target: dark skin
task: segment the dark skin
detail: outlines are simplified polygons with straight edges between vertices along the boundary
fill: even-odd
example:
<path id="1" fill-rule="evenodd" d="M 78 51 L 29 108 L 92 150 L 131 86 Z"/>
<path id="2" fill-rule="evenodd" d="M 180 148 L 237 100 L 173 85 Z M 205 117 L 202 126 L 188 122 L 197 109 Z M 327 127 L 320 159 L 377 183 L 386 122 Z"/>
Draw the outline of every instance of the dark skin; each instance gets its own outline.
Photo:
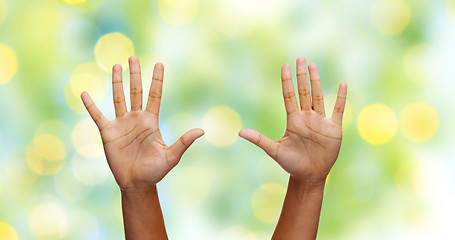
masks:
<path id="1" fill-rule="evenodd" d="M 164 221 L 158 197 L 156 185 L 168 172 L 178 164 L 183 154 L 193 142 L 204 134 L 203 129 L 193 129 L 187 132 L 171 146 L 167 146 L 163 141 L 158 124 L 158 120 L 162 91 L 164 68 L 160 62 L 155 65 L 147 105 L 144 111 L 142 107 L 142 86 L 140 65 L 138 58 L 133 56 L 129 59 L 130 75 L 130 88 L 131 112 L 127 111 L 123 88 L 121 65 L 114 65 L 112 78 L 113 90 L 113 97 L 116 119 L 110 121 L 106 119 L 93 102 L 88 93 L 84 92 L 81 96 L 84 104 L 100 131 L 108 164 L 121 191 L 123 216 L 126 239 L 167 239 Z"/>
<path id="2" fill-rule="evenodd" d="M 346 83 L 340 84 L 336 103 L 331 118 L 325 117 L 325 112 L 320 77 L 316 64 L 311 63 L 308 67 L 311 85 L 311 95 L 307 77 L 306 59 L 298 58 L 296 62 L 297 68 L 297 78 L 300 108 L 298 104 L 293 85 L 291 72 L 289 64 L 283 64 L 281 75 L 284 99 L 287 116 L 287 126 L 283 137 L 277 141 L 273 141 L 256 131 L 249 129 L 239 131 L 240 136 L 261 148 L 279 164 L 290 176 L 288 188 L 281 215 L 274 233 L 272 239 L 312 239 L 316 238 L 326 178 L 338 156 L 341 145 L 342 135 L 342 119 L 346 101 L 347 87 Z"/>

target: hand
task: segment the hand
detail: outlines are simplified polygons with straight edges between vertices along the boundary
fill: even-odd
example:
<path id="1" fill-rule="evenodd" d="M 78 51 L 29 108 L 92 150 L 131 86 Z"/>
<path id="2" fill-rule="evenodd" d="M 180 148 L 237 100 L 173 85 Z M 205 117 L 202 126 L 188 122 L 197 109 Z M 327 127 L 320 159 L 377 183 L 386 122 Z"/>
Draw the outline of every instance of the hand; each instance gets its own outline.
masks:
<path id="1" fill-rule="evenodd" d="M 287 127 L 284 135 L 279 141 L 273 141 L 256 131 L 249 129 L 244 129 L 239 132 L 240 136 L 261 148 L 281 166 L 285 170 L 293 177 L 300 180 L 320 182 L 325 180 L 331 168 L 336 160 L 340 149 L 342 137 L 342 119 L 346 100 L 347 88 L 346 83 L 341 83 L 339 87 L 338 94 L 332 117 L 326 119 L 320 77 L 316 64 L 309 64 L 308 69 L 310 74 L 311 88 L 311 97 L 307 78 L 306 61 L 304 58 L 298 58 L 296 63 L 297 65 L 297 77 L 299 97 L 301 109 L 299 109 L 294 90 L 289 64 L 283 64 L 281 72 L 282 84 L 284 100 L 287 114 Z"/>
<path id="2" fill-rule="evenodd" d="M 162 92 L 164 69 L 162 63 L 157 63 L 154 68 L 148 101 L 145 111 L 142 110 L 142 88 L 140 64 L 137 57 L 129 57 L 131 112 L 127 111 L 123 90 L 121 65 L 114 65 L 112 78 L 113 90 L 113 97 L 116 115 L 116 119 L 112 121 L 107 120 L 93 102 L 88 93 L 83 92 L 81 98 L 90 115 L 100 130 L 106 156 L 108 163 L 117 183 L 122 190 L 139 189 L 155 185 L 178 163 L 182 155 L 193 142 L 204 134 L 203 129 L 194 129 L 187 132 L 172 145 L 168 146 L 163 142 L 158 123 L 158 117 Z"/>

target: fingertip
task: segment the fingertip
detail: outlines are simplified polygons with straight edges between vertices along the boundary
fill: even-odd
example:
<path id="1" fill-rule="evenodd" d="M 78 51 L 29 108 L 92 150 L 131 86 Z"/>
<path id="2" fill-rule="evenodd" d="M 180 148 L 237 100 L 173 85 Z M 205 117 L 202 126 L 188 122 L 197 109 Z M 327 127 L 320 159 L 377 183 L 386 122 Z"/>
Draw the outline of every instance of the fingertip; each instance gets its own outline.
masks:
<path id="1" fill-rule="evenodd" d="M 137 56 L 130 56 L 129 58 L 129 62 L 133 62 L 137 60 L 138 60 Z"/>
<path id="2" fill-rule="evenodd" d="M 200 138 L 202 136 L 206 133 L 205 132 L 204 130 L 200 128 L 196 128 L 195 130 Z"/>
<path id="3" fill-rule="evenodd" d="M 313 69 L 317 70 L 317 64 L 315 63 L 310 63 L 308 66 L 309 69 Z"/>
<path id="4" fill-rule="evenodd" d="M 87 95 L 89 94 L 85 91 L 84 90 L 81 94 L 81 99 L 84 99 L 86 95 Z"/>
<path id="5" fill-rule="evenodd" d="M 122 69 L 122 65 L 120 64 L 117 64 L 113 65 L 113 71 L 117 70 L 121 70 Z"/>
<path id="6" fill-rule="evenodd" d="M 298 57 L 296 61 L 297 64 L 302 64 L 306 63 L 306 59 L 303 57 Z"/>

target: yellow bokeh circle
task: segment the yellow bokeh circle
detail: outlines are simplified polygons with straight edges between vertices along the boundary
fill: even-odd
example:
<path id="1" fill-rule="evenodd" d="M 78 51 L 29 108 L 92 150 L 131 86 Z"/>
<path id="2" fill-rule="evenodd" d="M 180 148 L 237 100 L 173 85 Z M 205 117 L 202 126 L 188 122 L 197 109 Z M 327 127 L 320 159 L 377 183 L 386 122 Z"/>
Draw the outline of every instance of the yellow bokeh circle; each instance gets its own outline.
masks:
<path id="1" fill-rule="evenodd" d="M 231 108 L 227 106 L 219 106 L 211 109 L 206 113 L 203 119 L 203 128 L 206 132 L 205 137 L 210 143 L 216 146 L 221 147 L 232 145 L 238 138 L 238 133 L 242 127 L 242 121 L 240 115 L 236 111 Z"/>
<path id="2" fill-rule="evenodd" d="M 51 134 L 40 134 L 42 135 L 35 136 L 33 140 L 33 143 L 39 155 L 47 160 L 52 161 L 59 161 L 63 160 L 66 156 L 66 151 L 64 143 L 57 137 Z"/>
<path id="3" fill-rule="evenodd" d="M 59 138 L 54 135 L 50 134 L 42 134 L 35 136 L 32 142 L 26 149 L 26 160 L 29 167 L 31 169 L 36 173 L 40 175 L 50 175 L 59 172 L 65 163 L 66 153 L 66 149 L 64 144 Z"/>
<path id="4" fill-rule="evenodd" d="M 400 115 L 400 127 L 401 131 L 405 137 L 412 141 L 417 142 L 422 142 L 430 140 L 436 133 L 439 128 L 439 119 L 437 111 L 430 105 L 424 102 L 416 102 L 408 105 L 404 108 Z"/>
<path id="5" fill-rule="evenodd" d="M 19 238 L 17 233 L 15 229 L 7 223 L 5 222 L 0 222 L 0 239 L 3 240 L 18 240 Z"/>
<path id="6" fill-rule="evenodd" d="M 277 222 L 280 214 L 283 201 L 286 190 L 282 185 L 275 183 L 268 183 L 270 184 L 265 184 L 259 187 L 254 193 L 251 200 L 253 214 L 261 221 L 268 224 L 273 224 Z"/>
<path id="7" fill-rule="evenodd" d="M 72 141 L 75 148 L 77 152 L 81 155 L 86 158 L 91 158 L 102 157 L 104 153 L 103 146 L 100 134 L 98 129 L 92 119 L 87 118 L 78 122 L 75 127 L 72 133 Z"/>
<path id="8" fill-rule="evenodd" d="M 94 52 L 96 61 L 101 68 L 107 72 L 111 72 L 113 65 L 117 64 L 121 64 L 123 67 L 123 69 L 126 69 L 128 65 L 128 58 L 134 55 L 134 46 L 132 41 L 128 37 L 123 34 L 118 32 L 114 32 L 102 36 L 98 41 L 95 46 Z"/>
<path id="9" fill-rule="evenodd" d="M 362 110 L 358 116 L 357 123 L 358 130 L 361 137 L 367 142 L 374 145 L 384 144 L 388 142 L 393 138 L 396 133 L 397 129 L 397 121 L 395 113 L 388 107 L 383 104 L 372 104 L 367 106 Z"/>
<path id="10" fill-rule="evenodd" d="M 37 206 L 33 209 L 28 217 L 28 224 L 30 229 L 33 236 L 39 239 L 59 239 L 64 238 L 68 230 L 68 221 L 66 212 L 59 205 L 51 203 L 45 203 Z"/>
<path id="11" fill-rule="evenodd" d="M 83 3 L 84 3 L 88 0 L 63 0 L 63 2 L 64 2 L 71 5 L 75 5 Z"/>
<path id="12" fill-rule="evenodd" d="M 387 35 L 395 35 L 400 33 L 404 31 L 409 24 L 411 16 L 410 10 L 408 4 L 403 0 L 376 0 L 373 4 L 371 10 L 371 16 L 374 27 L 382 34 Z"/>
<path id="13" fill-rule="evenodd" d="M 110 81 L 109 79 L 109 75 L 100 68 L 97 64 L 93 62 L 84 63 L 76 67 L 72 73 L 71 77 L 65 87 L 64 92 L 65 100 L 67 104 L 71 109 L 77 113 L 81 114 L 85 114 L 86 112 L 85 108 L 81 100 L 80 96 L 83 91 L 85 91 L 89 93 L 95 103 L 99 103 L 103 101 L 107 93 Z"/>
<path id="14" fill-rule="evenodd" d="M 4 44 L 0 43 L 0 84 L 4 84 L 9 82 L 13 77 L 16 73 L 18 69 L 18 62 L 17 57 L 15 51 L 8 46 Z"/>
<path id="15" fill-rule="evenodd" d="M 197 14 L 198 10 L 198 0 L 159 0 L 158 3 L 159 11 L 162 18 L 168 23 L 175 26 L 180 26 L 185 25 L 189 23 L 194 19 Z"/>
<path id="16" fill-rule="evenodd" d="M 428 82 L 433 80 L 433 81 L 438 79 L 441 73 L 442 69 L 442 62 L 441 57 L 437 49 L 427 44 L 420 44 L 412 47 L 408 50 L 404 57 L 403 62 L 404 69 L 406 74 L 409 78 L 415 82 L 420 84 Z"/>
<path id="17" fill-rule="evenodd" d="M 453 20 L 455 20 L 455 1 L 453 0 L 445 0 L 445 8 L 449 16 L 452 17 Z"/>

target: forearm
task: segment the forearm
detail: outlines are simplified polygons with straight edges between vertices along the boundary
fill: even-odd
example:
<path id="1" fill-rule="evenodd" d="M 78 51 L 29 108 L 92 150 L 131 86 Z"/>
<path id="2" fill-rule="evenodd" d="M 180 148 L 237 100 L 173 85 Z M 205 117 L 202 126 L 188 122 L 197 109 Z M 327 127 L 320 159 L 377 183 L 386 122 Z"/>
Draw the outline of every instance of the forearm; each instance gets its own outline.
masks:
<path id="1" fill-rule="evenodd" d="M 147 189 L 141 189 L 140 191 L 130 190 L 122 190 L 121 196 L 122 198 L 122 207 L 124 223 L 125 235 L 126 240 L 156 239 L 157 240 L 168 239 L 166 231 L 163 217 L 160 205 L 156 186 L 155 185 Z"/>
<path id="2" fill-rule="evenodd" d="M 297 180 L 291 176 L 289 181 L 288 188 L 283 207 L 278 223 L 272 238 L 273 240 L 284 239 L 288 240 L 299 239 L 316 239 L 320 214 L 322 203 L 325 181 L 312 182 L 312 181 Z"/>

